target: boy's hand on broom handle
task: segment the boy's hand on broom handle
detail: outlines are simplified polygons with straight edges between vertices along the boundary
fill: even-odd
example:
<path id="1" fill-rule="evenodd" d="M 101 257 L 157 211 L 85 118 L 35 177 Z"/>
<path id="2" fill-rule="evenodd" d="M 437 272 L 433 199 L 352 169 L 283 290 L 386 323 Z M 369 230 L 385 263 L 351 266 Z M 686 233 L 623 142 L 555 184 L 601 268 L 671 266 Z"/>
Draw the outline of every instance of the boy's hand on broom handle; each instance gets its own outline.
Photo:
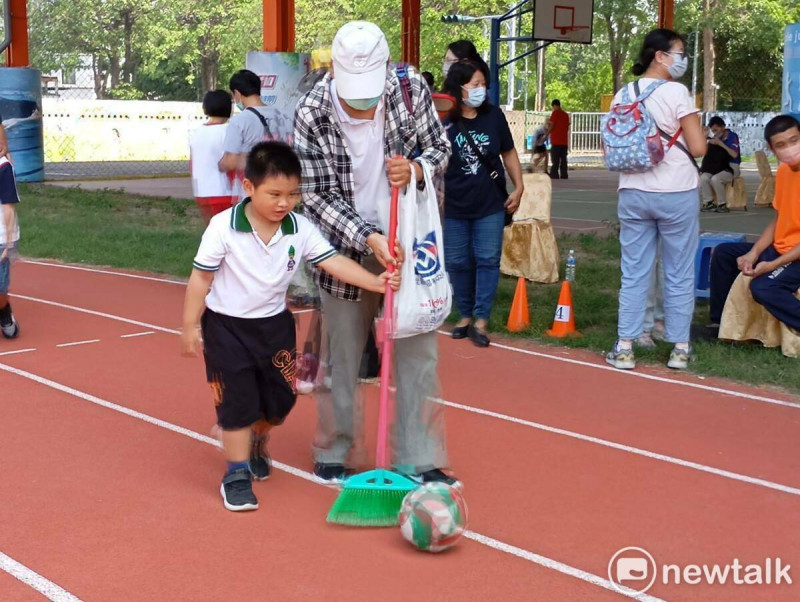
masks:
<path id="1" fill-rule="evenodd" d="M 381 282 L 380 286 L 382 291 L 386 290 L 387 283 L 391 289 L 395 291 L 399 290 L 401 282 L 402 265 L 404 260 L 404 252 L 398 239 L 396 241 L 394 252 L 395 258 L 394 263 L 389 264 L 387 271 L 384 272 L 378 276 Z"/>

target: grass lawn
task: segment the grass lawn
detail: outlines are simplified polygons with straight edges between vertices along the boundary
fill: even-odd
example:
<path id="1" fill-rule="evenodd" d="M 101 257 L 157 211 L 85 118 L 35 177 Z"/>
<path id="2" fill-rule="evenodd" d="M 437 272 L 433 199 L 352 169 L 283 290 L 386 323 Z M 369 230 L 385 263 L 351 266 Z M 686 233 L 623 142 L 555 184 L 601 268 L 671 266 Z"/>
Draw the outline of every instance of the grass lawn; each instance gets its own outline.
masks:
<path id="1" fill-rule="evenodd" d="M 136 196 L 114 191 L 88 191 L 38 185 L 22 185 L 20 212 L 22 235 L 20 250 L 24 256 L 139 270 L 183 277 L 187 277 L 204 225 L 193 201 Z M 492 331 L 541 343 L 601 351 L 609 349 L 615 338 L 619 281 L 619 245 L 615 238 L 599 238 L 589 235 L 559 237 L 562 264 L 569 249 L 574 249 L 578 258 L 577 277 L 573 293 L 578 328 L 584 336 L 576 339 L 553 340 L 543 335 L 552 322 L 560 285 L 528 284 L 531 325 L 526 331 L 515 334 L 505 333 L 505 324 L 516 285 L 516 278 L 502 277 L 491 322 Z M 773 384 L 800 393 L 800 360 L 783 357 L 777 349 L 765 349 L 761 346 L 697 340 L 693 343 L 696 356 L 690 369 L 699 374 L 724 377 L 752 384 Z M 655 351 L 637 351 L 637 361 L 665 364 L 671 347 L 661 343 Z M 707 322 L 708 310 L 706 303 L 698 302 L 694 324 L 699 327 Z"/>

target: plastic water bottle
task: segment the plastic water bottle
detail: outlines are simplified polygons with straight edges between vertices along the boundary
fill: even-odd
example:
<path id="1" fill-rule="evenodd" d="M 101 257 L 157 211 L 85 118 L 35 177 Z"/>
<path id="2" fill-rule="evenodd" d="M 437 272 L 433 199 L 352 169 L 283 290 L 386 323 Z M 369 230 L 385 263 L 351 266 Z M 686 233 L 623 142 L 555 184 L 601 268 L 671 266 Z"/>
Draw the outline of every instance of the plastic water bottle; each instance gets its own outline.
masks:
<path id="1" fill-rule="evenodd" d="M 576 265 L 577 261 L 575 255 L 574 250 L 570 249 L 566 261 L 566 269 L 565 276 L 567 281 L 571 282 L 575 282 Z"/>

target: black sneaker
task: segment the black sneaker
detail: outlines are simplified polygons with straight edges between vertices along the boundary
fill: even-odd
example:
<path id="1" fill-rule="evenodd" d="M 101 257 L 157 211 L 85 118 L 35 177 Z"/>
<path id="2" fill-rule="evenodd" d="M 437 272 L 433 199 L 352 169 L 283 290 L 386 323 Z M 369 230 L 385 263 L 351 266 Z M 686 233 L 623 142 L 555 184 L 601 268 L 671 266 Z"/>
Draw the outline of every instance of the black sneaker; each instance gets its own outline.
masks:
<path id="1" fill-rule="evenodd" d="M 701 206 L 701 212 L 708 212 L 715 211 L 717 208 L 717 204 L 713 201 L 708 201 Z"/>
<path id="2" fill-rule="evenodd" d="M 253 436 L 252 439 L 250 456 L 249 461 L 249 470 L 254 479 L 261 481 L 268 479 L 271 474 L 271 459 L 266 448 L 267 437 L 263 436 Z"/>
<path id="3" fill-rule="evenodd" d="M 432 482 L 441 482 L 460 490 L 463 490 L 463 483 L 459 480 L 446 474 L 441 470 L 436 468 L 414 475 L 412 475 L 411 478 L 422 484 Z"/>
<path id="4" fill-rule="evenodd" d="M 16 338 L 19 334 L 19 327 L 13 315 L 10 304 L 7 304 L 0 312 L 0 330 L 5 338 L 10 339 Z"/>
<path id="5" fill-rule="evenodd" d="M 716 213 L 730 213 L 730 209 L 728 208 L 726 204 L 719 204 L 715 210 Z"/>
<path id="6" fill-rule="evenodd" d="M 244 511 L 255 510 L 259 507 L 257 499 L 252 490 L 251 475 L 249 470 L 241 469 L 226 475 L 222 480 L 220 490 L 223 500 L 225 508 L 231 511 Z"/>
<path id="7" fill-rule="evenodd" d="M 315 477 L 321 482 L 326 485 L 337 486 L 343 483 L 349 475 L 347 470 L 343 464 L 329 464 L 315 463 L 314 472 Z"/>

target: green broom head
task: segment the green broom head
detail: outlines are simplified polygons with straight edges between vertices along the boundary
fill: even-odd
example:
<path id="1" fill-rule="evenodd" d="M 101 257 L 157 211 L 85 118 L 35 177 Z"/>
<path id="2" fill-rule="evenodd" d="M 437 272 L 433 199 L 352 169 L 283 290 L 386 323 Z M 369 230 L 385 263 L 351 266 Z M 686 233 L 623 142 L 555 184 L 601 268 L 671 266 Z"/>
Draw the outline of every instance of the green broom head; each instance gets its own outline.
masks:
<path id="1" fill-rule="evenodd" d="M 326 520 L 330 523 L 362 527 L 389 527 L 398 525 L 398 514 L 404 498 L 408 492 L 417 488 L 419 483 L 403 475 L 384 469 L 377 469 L 348 477 Z"/>

